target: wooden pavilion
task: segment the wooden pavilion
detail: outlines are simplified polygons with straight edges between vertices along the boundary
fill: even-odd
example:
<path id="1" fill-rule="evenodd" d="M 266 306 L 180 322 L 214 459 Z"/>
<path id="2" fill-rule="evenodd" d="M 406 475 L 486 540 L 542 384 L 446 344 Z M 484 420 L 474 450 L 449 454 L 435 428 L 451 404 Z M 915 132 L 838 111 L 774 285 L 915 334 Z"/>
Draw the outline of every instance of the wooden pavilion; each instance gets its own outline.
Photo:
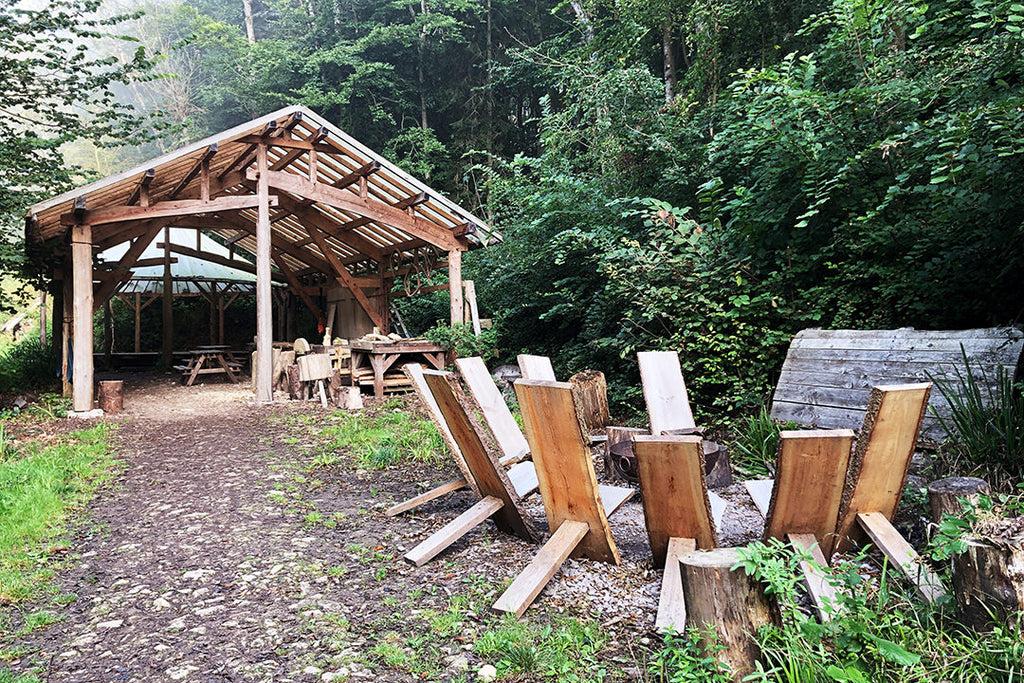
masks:
<path id="1" fill-rule="evenodd" d="M 196 229 L 253 258 L 256 278 L 256 346 L 260 357 L 269 358 L 272 343 L 271 278 L 282 278 L 322 325 L 334 326 L 335 334 L 357 336 L 374 326 L 389 330 L 390 293 L 396 280 L 406 282 L 405 292 L 450 290 L 452 324 L 463 322 L 461 253 L 499 241 L 501 237 L 477 217 L 437 193 L 305 107 L 292 106 L 241 125 L 133 168 L 32 206 L 26 219 L 26 240 L 31 259 L 61 286 L 54 287 L 55 323 L 61 322 L 53 337 L 62 339 L 64 358 L 73 353 L 73 408 L 77 413 L 93 409 L 93 314 L 131 278 L 131 269 L 160 232 L 168 227 Z M 256 402 L 271 402 L 271 364 L 261 363 L 253 376 Z M 94 252 L 126 242 L 130 245 L 112 269 L 94 269 Z M 235 267 L 242 261 L 166 243 L 164 261 L 176 252 Z M 448 285 L 422 286 L 429 272 L 446 266 Z M 327 319 L 315 300 L 336 301 L 337 321 Z M 169 328 L 170 298 L 164 297 L 164 325 Z M 164 352 L 170 356 L 170 340 L 165 337 Z"/>

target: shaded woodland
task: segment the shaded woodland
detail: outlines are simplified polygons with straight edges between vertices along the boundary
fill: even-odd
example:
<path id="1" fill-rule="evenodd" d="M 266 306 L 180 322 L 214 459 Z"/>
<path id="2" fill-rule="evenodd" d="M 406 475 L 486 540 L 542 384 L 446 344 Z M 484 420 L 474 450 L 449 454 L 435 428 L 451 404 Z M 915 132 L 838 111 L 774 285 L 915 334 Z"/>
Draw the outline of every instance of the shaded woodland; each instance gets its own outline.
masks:
<path id="1" fill-rule="evenodd" d="M 0 202 L 10 234 L 18 234 L 24 205 L 81 179 L 83 172 L 59 163 L 60 154 L 103 175 L 291 102 L 305 104 L 496 225 L 506 242 L 466 256 L 466 278 L 475 278 L 482 311 L 495 320 L 497 345 L 506 358 L 524 350 L 551 356 L 560 375 L 586 367 L 602 368 L 628 402 L 636 349 L 680 348 L 696 405 L 720 418 L 740 414 L 765 400 L 791 334 L 807 326 L 957 328 L 1019 322 L 1024 304 L 1020 139 L 1024 139 L 1024 7 L 1011 1 L 961 0 L 890 2 L 839 0 L 504 2 L 450 0 L 388 3 L 332 0 L 204 0 L 111 5 L 65 0 L 35 11 L 13 8 L 0 12 L 8 45 L 30 39 L 55 69 L 47 87 L 21 98 L 41 65 L 13 54 L 4 76 L 4 108 L 50 124 L 44 128 L 7 117 L 0 134 L 6 181 Z M 443 301 L 424 296 L 407 299 L 403 315 L 416 333 L 445 318 Z M 16 268 L 18 244 L 10 241 L 3 260 Z"/>

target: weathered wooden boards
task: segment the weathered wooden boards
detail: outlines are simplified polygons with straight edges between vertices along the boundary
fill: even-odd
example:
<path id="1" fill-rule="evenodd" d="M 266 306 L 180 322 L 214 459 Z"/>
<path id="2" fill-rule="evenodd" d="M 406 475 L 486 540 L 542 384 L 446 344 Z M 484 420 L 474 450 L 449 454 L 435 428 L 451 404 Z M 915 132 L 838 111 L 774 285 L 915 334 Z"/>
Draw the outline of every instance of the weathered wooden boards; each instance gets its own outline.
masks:
<path id="1" fill-rule="evenodd" d="M 622 504 L 632 494 L 632 490 L 598 486 L 592 460 L 577 419 L 571 384 L 548 381 L 520 379 L 514 385 L 522 413 L 526 435 L 536 467 L 542 497 L 552 536 L 529 565 L 495 603 L 493 609 L 521 616 L 568 556 L 583 554 L 593 559 L 619 564 L 620 558 L 608 525 L 605 498 L 615 494 L 615 507 Z"/>
<path id="2" fill-rule="evenodd" d="M 478 357 L 456 359 L 456 365 L 477 405 L 500 448 L 505 456 L 521 459 L 529 453 L 529 445 L 482 359 Z"/>
<path id="3" fill-rule="evenodd" d="M 535 540 L 536 535 L 521 507 L 519 499 L 508 476 L 497 460 L 486 449 L 449 382 L 448 372 L 425 371 L 424 380 L 462 453 L 471 480 L 475 482 L 482 498 L 481 502 L 407 553 L 405 558 L 418 566 L 424 564 L 487 518 L 493 519 L 498 528 L 529 541 Z"/>
<path id="4" fill-rule="evenodd" d="M 525 354 L 518 354 L 517 360 L 521 373 L 522 379 L 556 381 L 554 370 L 548 357 Z"/>
<path id="5" fill-rule="evenodd" d="M 843 553 L 862 537 L 857 526 L 857 514 L 864 512 L 880 512 L 887 520 L 891 520 L 900 500 L 928 400 L 931 384 L 920 384 L 873 387 L 856 446 L 849 465 L 834 550 Z"/>
<path id="6" fill-rule="evenodd" d="M 638 436 L 634 440 L 645 518 L 655 566 L 664 566 L 661 596 L 655 626 L 659 632 L 675 631 L 681 633 L 686 625 L 686 610 L 680 581 L 679 562 L 681 555 L 696 548 L 711 549 L 717 545 L 717 535 L 705 479 L 702 440 L 699 436 Z"/>
<path id="7" fill-rule="evenodd" d="M 773 397 L 771 417 L 824 428 L 855 428 L 861 423 L 872 387 L 879 384 L 916 383 L 929 381 L 928 372 L 934 374 L 962 366 L 961 345 L 974 366 L 983 369 L 988 378 L 978 378 L 985 382 L 994 381 L 997 367 L 1002 366 L 1012 375 L 1020 362 L 1024 341 L 1024 332 L 1011 328 L 996 328 L 959 331 L 922 331 L 906 328 L 895 330 L 867 331 L 810 329 L 798 333 L 792 342 Z M 942 436 L 934 417 L 928 416 L 924 424 L 924 433 L 929 436 Z M 941 413 L 948 410 L 940 395 L 931 396 L 931 404 Z"/>
<path id="8" fill-rule="evenodd" d="M 697 427 L 689 404 L 687 391 L 676 352 L 638 352 L 638 359 L 645 401 L 649 416 L 651 433 L 656 436 L 672 430 L 691 429 Z"/>

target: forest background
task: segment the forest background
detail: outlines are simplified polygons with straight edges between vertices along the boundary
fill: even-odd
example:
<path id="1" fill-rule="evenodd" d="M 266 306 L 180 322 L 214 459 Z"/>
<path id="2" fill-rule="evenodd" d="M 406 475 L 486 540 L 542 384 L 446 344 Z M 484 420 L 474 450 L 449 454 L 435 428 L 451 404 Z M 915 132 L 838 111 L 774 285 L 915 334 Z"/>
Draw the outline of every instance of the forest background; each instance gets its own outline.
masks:
<path id="1" fill-rule="evenodd" d="M 726 420 L 766 401 L 791 335 L 804 327 L 953 328 L 1018 323 L 1024 310 L 1024 154 L 1024 5 L 1004 0 L 587 0 L 514 2 L 509 0 L 192 0 L 188 2 L 56 0 L 0 8 L 0 114 L 0 208 L 5 234 L 0 260 L 8 272 L 22 263 L 21 229 L 26 206 L 95 174 L 105 175 L 290 103 L 303 103 L 493 223 L 506 241 L 466 256 L 465 277 L 476 280 L 481 309 L 494 318 L 497 345 L 504 358 L 525 351 L 552 356 L 559 376 L 588 367 L 604 370 L 619 402 L 636 404 L 635 350 L 679 349 L 692 399 L 703 414 Z M 446 301 L 426 295 L 406 300 L 405 321 L 418 333 L 446 316 Z"/>

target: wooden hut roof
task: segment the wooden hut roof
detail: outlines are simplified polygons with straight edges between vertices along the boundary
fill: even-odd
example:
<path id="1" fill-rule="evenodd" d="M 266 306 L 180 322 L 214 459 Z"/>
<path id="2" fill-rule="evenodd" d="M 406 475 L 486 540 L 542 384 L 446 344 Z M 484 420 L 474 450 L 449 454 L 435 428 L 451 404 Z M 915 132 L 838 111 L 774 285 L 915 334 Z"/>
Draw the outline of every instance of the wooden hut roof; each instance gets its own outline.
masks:
<path id="1" fill-rule="evenodd" d="M 65 238 L 72 223 L 92 223 L 94 246 L 102 249 L 152 232 L 158 219 L 165 225 L 200 229 L 245 252 L 256 253 L 256 151 L 258 142 L 267 143 L 272 195 L 277 197 L 271 216 L 276 265 L 285 266 L 297 276 L 321 274 L 330 277 L 339 262 L 354 276 L 397 277 L 406 269 L 438 265 L 446 253 L 486 246 L 502 239 L 485 222 L 446 198 L 305 107 L 291 106 L 192 144 L 128 170 L 81 187 L 30 207 L 26 222 L 26 238 L 31 244 Z M 216 199 L 214 210 L 206 213 L 198 203 Z M 139 198 L 145 193 L 148 200 L 144 210 Z M 208 198 L 200 178 L 207 178 Z M 153 207 L 166 207 L 165 214 Z"/>

